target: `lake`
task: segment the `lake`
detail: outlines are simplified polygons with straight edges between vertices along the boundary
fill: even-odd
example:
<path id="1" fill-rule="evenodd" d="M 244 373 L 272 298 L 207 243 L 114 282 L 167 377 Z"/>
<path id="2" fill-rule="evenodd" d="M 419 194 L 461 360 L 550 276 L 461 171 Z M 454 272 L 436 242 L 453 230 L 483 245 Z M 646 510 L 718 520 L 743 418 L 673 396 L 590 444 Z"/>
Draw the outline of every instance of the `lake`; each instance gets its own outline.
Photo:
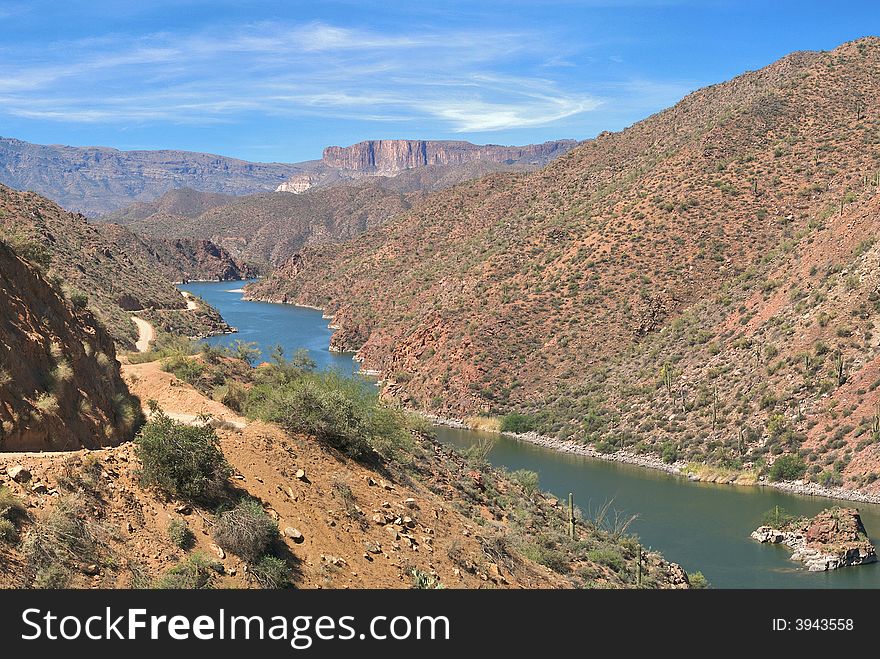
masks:
<path id="1" fill-rule="evenodd" d="M 640 515 L 631 528 L 647 546 L 661 551 L 668 559 L 682 565 L 689 572 L 700 570 L 715 588 L 880 588 L 880 563 L 822 573 L 809 573 L 788 560 L 789 553 L 784 547 L 761 545 L 748 538 L 764 512 L 778 505 L 794 514 L 813 515 L 826 506 L 848 504 L 820 498 L 790 495 L 768 488 L 729 486 L 692 482 L 684 478 L 646 469 L 548 450 L 509 438 L 464 430 L 436 427 L 438 440 L 464 448 L 487 438 L 495 441 L 487 459 L 494 465 L 511 469 L 529 469 L 539 473 L 542 488 L 564 498 L 572 491 L 576 502 L 586 513 L 611 499 L 615 509 Z M 203 298 L 218 309 L 227 321 L 240 330 L 238 334 L 208 338 L 211 344 L 230 345 L 237 340 L 256 342 L 267 354 L 272 345 L 280 344 L 289 357 L 297 348 L 305 348 L 321 369 L 334 368 L 352 374 L 359 368 L 350 356 L 328 351 L 331 332 L 320 311 L 289 305 L 242 301 L 239 282 L 191 283 L 180 288 Z M 876 546 L 880 537 L 880 505 L 858 504 L 866 527 Z"/>

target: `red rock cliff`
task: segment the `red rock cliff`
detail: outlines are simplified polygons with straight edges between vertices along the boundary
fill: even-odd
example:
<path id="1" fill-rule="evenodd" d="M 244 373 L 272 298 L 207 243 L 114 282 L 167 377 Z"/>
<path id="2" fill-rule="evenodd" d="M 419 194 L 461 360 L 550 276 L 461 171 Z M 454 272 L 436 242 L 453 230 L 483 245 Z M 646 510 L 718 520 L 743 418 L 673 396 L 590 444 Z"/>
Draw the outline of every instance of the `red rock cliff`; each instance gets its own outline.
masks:
<path id="1" fill-rule="evenodd" d="M 374 174 L 392 175 L 404 170 L 429 165 L 454 165 L 480 160 L 499 162 L 542 164 L 572 148 L 577 143 L 572 140 L 562 140 L 523 146 L 477 145 L 462 141 L 384 140 L 369 140 L 348 147 L 330 146 L 323 151 L 323 163 L 328 167 Z"/>

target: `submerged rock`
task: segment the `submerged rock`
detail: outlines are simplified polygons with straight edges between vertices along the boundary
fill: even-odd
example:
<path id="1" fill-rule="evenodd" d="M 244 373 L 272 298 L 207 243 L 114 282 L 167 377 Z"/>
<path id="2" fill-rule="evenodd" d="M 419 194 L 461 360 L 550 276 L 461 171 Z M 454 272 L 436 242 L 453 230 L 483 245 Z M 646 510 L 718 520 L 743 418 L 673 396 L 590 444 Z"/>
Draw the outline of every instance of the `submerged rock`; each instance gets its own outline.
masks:
<path id="1" fill-rule="evenodd" d="M 867 534 L 857 509 L 853 508 L 833 508 L 824 510 L 814 517 L 797 519 L 787 523 L 780 528 L 762 526 L 752 532 L 751 537 L 761 543 L 784 544 L 792 550 L 791 560 L 800 561 L 811 571 L 824 571 L 876 562 L 877 558 L 876 551 Z"/>

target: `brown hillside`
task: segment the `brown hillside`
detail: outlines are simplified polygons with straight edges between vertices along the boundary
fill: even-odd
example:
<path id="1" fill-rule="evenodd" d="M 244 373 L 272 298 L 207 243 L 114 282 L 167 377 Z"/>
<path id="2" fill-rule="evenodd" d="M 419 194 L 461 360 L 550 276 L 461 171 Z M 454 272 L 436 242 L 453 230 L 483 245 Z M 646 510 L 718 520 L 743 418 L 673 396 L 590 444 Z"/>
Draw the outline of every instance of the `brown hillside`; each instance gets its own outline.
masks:
<path id="1" fill-rule="evenodd" d="M 34 193 L 15 191 L 0 184 L 0 237 L 23 248 L 18 251 L 28 257 L 42 262 L 50 279 L 54 279 L 69 297 L 84 296 L 88 306 L 122 346 L 132 348 L 137 332 L 128 312 L 149 308 L 174 310 L 186 308 L 186 302 L 171 282 L 186 266 L 179 250 L 173 256 L 167 245 L 163 248 L 166 261 L 161 263 L 161 252 L 120 226 L 90 224 L 84 216 L 67 212 L 52 202 Z M 194 323 L 200 334 L 220 331 L 226 327 L 211 309 L 192 314 L 199 322 Z M 174 261 L 180 263 L 179 268 L 171 265 Z"/>
<path id="2" fill-rule="evenodd" d="M 214 414 L 222 451 L 234 470 L 229 484 L 236 496 L 255 497 L 283 532 L 273 552 L 293 568 L 293 586 L 301 588 L 413 588 L 414 573 L 429 575 L 447 588 L 503 588 L 634 587 L 637 543 L 585 524 L 577 526 L 578 540 L 564 543 L 565 514 L 556 501 L 526 490 L 505 475 L 472 463 L 425 437 L 417 441 L 418 460 L 405 464 L 364 465 L 326 447 L 310 436 L 288 434 L 273 424 L 246 420 L 160 369 L 158 363 L 125 366 L 127 382 L 145 400 L 154 398 L 171 417 L 191 420 L 200 413 Z M 94 550 L 86 556 L 66 556 L 64 569 L 70 572 L 68 584 L 75 587 L 143 587 L 197 553 L 217 562 L 214 586 L 255 587 L 245 564 L 230 551 L 219 552 L 212 539 L 217 517 L 214 510 L 182 503 L 138 483 L 139 462 L 130 443 L 113 449 L 60 455 L 0 456 L 0 483 L 26 501 L 28 516 L 21 527 L 22 543 L 10 549 L 0 542 L 0 587 L 27 587 L 33 584 L 34 572 L 25 559 L 29 540 L 46 530 L 41 524 L 73 496 L 84 503 Z M 642 554 L 642 588 L 688 588 L 683 570 L 652 551 Z M 36 492 L 28 485 L 17 483 L 2 472 L 16 464 L 24 465 L 48 490 Z M 172 521 L 185 523 L 195 536 L 187 548 L 173 545 L 168 532 Z M 572 562 L 562 550 L 579 553 Z"/>
<path id="3" fill-rule="evenodd" d="M 0 391 L 0 451 L 40 450 L 55 451 L 112 445 L 130 439 L 140 415 L 139 406 L 131 397 L 121 377 L 113 340 L 88 312 L 74 309 L 46 282 L 35 268 L 21 259 L 0 240 Z"/>
<path id="4" fill-rule="evenodd" d="M 674 107 L 616 134 L 604 134 L 565 155 L 540 172 L 523 177 L 497 176 L 436 194 L 410 214 L 343 246 L 315 248 L 250 290 L 253 297 L 326 306 L 342 329 L 333 337 L 336 347 L 358 349 L 368 368 L 381 370 L 411 404 L 451 414 L 524 409 L 534 412 L 543 433 L 590 438 L 609 451 L 626 446 L 659 451 L 669 441 L 681 458 L 763 468 L 787 447 L 766 425 L 772 413 L 788 414 L 794 373 L 766 372 L 761 361 L 748 372 L 748 359 L 730 359 L 720 372 L 704 365 L 734 347 L 746 345 L 760 328 L 792 329 L 779 316 L 787 308 L 805 312 L 791 286 L 805 287 L 793 264 L 819 272 L 834 253 L 846 268 L 849 223 L 873 217 L 880 138 L 880 39 L 868 38 L 822 53 L 795 53 L 759 71 L 693 93 Z M 828 392 L 809 388 L 802 395 L 799 419 Z M 744 305 L 752 317 L 725 320 L 742 296 L 768 300 Z M 759 393 L 777 373 L 786 384 L 773 401 Z M 849 381 L 865 361 L 850 356 L 843 347 Z M 796 349 L 790 334 L 781 334 L 777 351 Z M 737 424 L 747 418 L 754 432 L 740 437 Z M 774 278 L 777 267 L 791 273 L 788 285 Z M 834 451 L 825 445 L 815 453 L 820 462 Z M 689 382 L 682 405 L 677 383 Z M 868 304 L 862 311 L 869 321 L 876 312 Z"/>

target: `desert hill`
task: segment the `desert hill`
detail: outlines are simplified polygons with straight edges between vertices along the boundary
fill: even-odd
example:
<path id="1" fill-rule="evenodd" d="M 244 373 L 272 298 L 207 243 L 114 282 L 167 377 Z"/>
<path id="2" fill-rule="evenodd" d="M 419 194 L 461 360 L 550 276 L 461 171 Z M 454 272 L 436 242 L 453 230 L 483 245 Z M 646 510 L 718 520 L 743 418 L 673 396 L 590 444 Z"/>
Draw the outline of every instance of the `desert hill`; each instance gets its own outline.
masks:
<path id="1" fill-rule="evenodd" d="M 67 212 L 54 203 L 34 193 L 17 192 L 0 184 L 0 238 L 20 247 L 23 255 L 42 264 L 48 275 L 69 298 L 90 309 L 123 347 L 132 348 L 137 331 L 128 312 L 150 309 L 175 311 L 187 308 L 186 302 L 172 283 L 189 272 L 206 276 L 224 272 L 238 279 L 242 273 L 228 255 L 211 246 L 183 242 L 151 244 L 119 226 L 90 224 L 84 216 Z M 192 317 L 187 333 L 204 334 L 224 330 L 226 326 L 217 312 L 202 304 Z"/>
<path id="2" fill-rule="evenodd" d="M 765 68 L 695 92 L 673 107 L 618 133 L 606 133 L 570 151 L 539 172 L 523 176 L 497 175 L 436 193 L 412 211 L 344 245 L 307 248 L 270 278 L 249 288 L 251 297 L 323 306 L 335 316 L 337 349 L 357 349 L 367 368 L 380 370 L 390 381 L 389 390 L 415 406 L 448 414 L 528 412 L 531 426 L 545 434 L 593 441 L 604 450 L 664 451 L 668 458 L 762 472 L 782 453 L 802 452 L 814 479 L 870 487 L 875 447 L 868 434 L 873 348 L 873 281 L 868 267 L 874 247 L 880 118 L 874 99 L 880 94 L 880 40 L 868 37 L 827 52 L 796 52 Z M 860 414 L 846 422 L 834 416 L 853 406 Z M 831 377 L 834 361 L 844 362 L 842 378 Z M 810 434 L 802 447 L 799 432 Z"/>

